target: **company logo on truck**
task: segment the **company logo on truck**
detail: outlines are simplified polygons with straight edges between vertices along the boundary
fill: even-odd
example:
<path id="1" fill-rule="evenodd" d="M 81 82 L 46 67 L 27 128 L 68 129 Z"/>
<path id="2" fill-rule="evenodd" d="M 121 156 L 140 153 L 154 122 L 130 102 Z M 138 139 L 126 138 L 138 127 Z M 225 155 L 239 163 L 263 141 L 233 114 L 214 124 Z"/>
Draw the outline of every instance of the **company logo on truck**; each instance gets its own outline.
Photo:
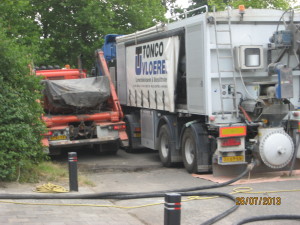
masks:
<path id="1" fill-rule="evenodd" d="M 135 69 L 136 75 L 154 75 L 167 74 L 166 64 L 166 60 L 164 58 L 163 60 L 164 54 L 164 44 L 161 40 L 160 42 L 155 42 L 150 44 L 146 44 L 141 46 L 136 47 L 135 52 Z"/>

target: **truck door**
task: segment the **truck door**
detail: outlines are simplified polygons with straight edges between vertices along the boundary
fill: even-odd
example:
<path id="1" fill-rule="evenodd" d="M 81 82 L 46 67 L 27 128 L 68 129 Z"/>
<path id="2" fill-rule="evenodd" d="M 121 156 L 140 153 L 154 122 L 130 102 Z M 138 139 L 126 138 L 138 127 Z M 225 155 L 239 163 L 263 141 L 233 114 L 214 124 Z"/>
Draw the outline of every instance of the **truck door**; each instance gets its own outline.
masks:
<path id="1" fill-rule="evenodd" d="M 186 55 L 187 77 L 187 97 L 188 111 L 191 113 L 202 114 L 206 113 L 206 87 L 205 83 L 206 65 L 207 58 L 206 60 L 205 53 L 206 49 L 204 44 L 205 42 L 204 27 L 205 25 L 203 21 L 190 25 L 186 26 L 186 44 L 185 42 L 186 50 Z"/>

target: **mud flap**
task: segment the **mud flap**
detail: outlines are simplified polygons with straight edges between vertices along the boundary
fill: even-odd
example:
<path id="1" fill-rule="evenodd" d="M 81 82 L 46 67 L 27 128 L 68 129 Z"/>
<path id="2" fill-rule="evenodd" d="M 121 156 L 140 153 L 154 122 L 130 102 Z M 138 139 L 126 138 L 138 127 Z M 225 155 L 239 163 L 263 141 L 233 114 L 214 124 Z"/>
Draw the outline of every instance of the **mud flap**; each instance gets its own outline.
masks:
<path id="1" fill-rule="evenodd" d="M 139 117 L 135 114 L 125 115 L 125 120 L 127 120 L 126 126 L 128 126 L 130 127 L 127 127 L 127 131 L 131 133 L 128 134 L 128 144 L 127 146 L 132 149 L 132 150 L 141 148 L 143 147 L 141 144 L 141 130 L 140 132 L 141 125 L 139 121 Z"/>
<path id="2" fill-rule="evenodd" d="M 190 127 L 193 131 L 195 135 L 196 139 L 197 160 L 197 172 L 210 172 L 212 171 L 211 158 L 211 149 L 210 142 L 208 137 L 208 133 L 204 126 L 198 123 L 194 123 L 190 125 Z"/>
<path id="3" fill-rule="evenodd" d="M 120 143 L 121 146 L 123 147 L 127 147 L 129 146 L 128 137 L 126 131 L 119 131 Z"/>
<path id="4" fill-rule="evenodd" d="M 169 141 L 171 153 L 171 162 L 174 163 L 182 162 L 182 157 L 181 155 L 179 142 L 175 141 L 180 139 L 178 138 L 177 125 L 177 120 L 176 116 L 169 115 L 165 115 L 160 118 L 158 129 L 162 124 L 166 123 L 172 137 L 172 141 L 170 143 Z M 157 132 L 157 134 L 160 132 L 157 130 L 156 134 Z M 158 149 L 157 147 L 156 149 Z"/>
<path id="5" fill-rule="evenodd" d="M 212 167 L 213 175 L 214 176 L 235 176 L 239 175 L 246 170 L 247 166 L 247 164 L 235 165 L 220 165 L 217 163 L 213 163 Z"/>

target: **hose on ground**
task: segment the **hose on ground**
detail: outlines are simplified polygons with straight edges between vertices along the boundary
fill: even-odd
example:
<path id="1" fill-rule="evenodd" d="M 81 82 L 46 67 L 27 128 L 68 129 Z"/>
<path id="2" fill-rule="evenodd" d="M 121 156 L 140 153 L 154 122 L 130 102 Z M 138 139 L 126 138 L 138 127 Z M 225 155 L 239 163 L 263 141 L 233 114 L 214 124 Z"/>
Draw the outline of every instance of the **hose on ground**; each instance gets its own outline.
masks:
<path id="1" fill-rule="evenodd" d="M 180 196 L 217 196 L 226 198 L 233 201 L 234 203 L 234 205 L 230 208 L 226 210 L 220 214 L 202 223 L 202 225 L 210 225 L 218 221 L 235 211 L 235 210 L 240 206 L 235 204 L 235 197 L 232 195 L 226 193 L 218 192 L 176 192 L 182 195 Z M 139 195 L 125 195 L 113 196 L 113 199 L 124 200 L 132 199 L 143 198 L 164 197 L 165 195 L 165 193 L 153 193 L 151 194 L 144 194 L 143 196 Z"/>
<path id="2" fill-rule="evenodd" d="M 44 193 L 68 193 L 69 191 L 63 187 L 61 186 L 50 183 L 45 184 L 41 185 L 40 185 L 36 187 L 35 192 Z"/>
<path id="3" fill-rule="evenodd" d="M 179 193 L 183 196 L 218 196 L 226 198 L 231 200 L 235 203 L 235 197 L 229 194 L 220 192 L 196 192 L 204 189 L 210 189 L 222 187 L 231 184 L 245 176 L 249 171 L 251 171 L 256 164 L 255 161 L 248 165 L 245 171 L 235 178 L 229 181 L 223 183 L 211 185 L 207 185 L 199 187 L 188 188 L 168 190 L 153 192 L 136 193 L 124 192 L 110 192 L 98 194 L 76 194 L 72 193 L 68 194 L 51 194 L 43 195 L 21 194 L 0 194 L 0 199 L 108 199 L 127 200 L 132 199 L 145 198 L 164 197 L 166 193 L 175 192 Z M 270 215 L 268 216 L 263 216 L 247 218 L 240 221 L 235 225 L 239 225 L 251 222 L 265 220 L 291 220 L 300 219 L 300 215 Z M 239 206 L 239 205 L 234 204 L 233 206 L 222 213 L 202 223 L 202 225 L 210 225 L 220 220 L 235 211 Z"/>
<path id="4" fill-rule="evenodd" d="M 175 189 L 151 192 L 109 192 L 89 194 L 65 193 L 67 194 L 46 194 L 42 195 L 32 194 L 0 194 L 0 199 L 122 199 L 123 196 L 125 200 L 126 199 L 133 199 L 142 198 L 159 197 L 167 193 L 174 192 L 182 194 L 182 193 L 189 192 L 197 191 L 207 189 L 211 189 L 223 187 L 235 182 L 243 177 L 250 171 L 251 171 L 256 164 L 255 161 L 247 165 L 247 169 L 235 178 L 226 182 L 211 185 L 207 185 L 189 188 Z"/>
<path id="5" fill-rule="evenodd" d="M 227 198 L 231 200 L 235 203 L 235 197 L 231 195 L 226 193 L 216 192 L 196 192 L 204 189 L 211 189 L 216 188 L 223 187 L 230 184 L 235 182 L 243 177 L 250 171 L 251 171 L 256 164 L 255 161 L 248 165 L 245 171 L 235 178 L 226 182 L 218 184 L 208 185 L 198 187 L 177 189 L 166 190 L 162 191 L 150 192 L 139 193 L 123 192 L 113 192 L 90 194 L 76 194 L 72 193 L 66 194 L 47 194 L 43 195 L 23 194 L 0 194 L 0 199 L 117 199 L 119 200 L 145 198 L 164 197 L 166 193 L 175 192 L 180 194 L 183 196 L 218 196 Z M 237 209 L 240 206 L 235 204 L 233 206 L 222 213 L 214 217 L 203 223 L 203 225 L 209 225 L 214 223 L 225 217 Z"/>
<path id="6" fill-rule="evenodd" d="M 230 208 L 216 216 L 208 220 L 201 224 L 202 225 L 210 225 L 218 221 L 235 211 L 239 206 L 240 205 L 235 204 L 235 197 L 231 195 L 226 193 L 216 192 L 205 193 L 206 196 L 218 196 L 227 198 L 233 201 L 234 203 L 234 205 Z M 200 192 L 196 195 L 201 195 Z"/>
<path id="7" fill-rule="evenodd" d="M 250 217 L 242 220 L 236 223 L 235 225 L 241 225 L 247 223 L 258 221 L 273 220 L 298 220 L 300 219 L 300 215 L 267 215 L 269 216 L 264 216 Z"/>

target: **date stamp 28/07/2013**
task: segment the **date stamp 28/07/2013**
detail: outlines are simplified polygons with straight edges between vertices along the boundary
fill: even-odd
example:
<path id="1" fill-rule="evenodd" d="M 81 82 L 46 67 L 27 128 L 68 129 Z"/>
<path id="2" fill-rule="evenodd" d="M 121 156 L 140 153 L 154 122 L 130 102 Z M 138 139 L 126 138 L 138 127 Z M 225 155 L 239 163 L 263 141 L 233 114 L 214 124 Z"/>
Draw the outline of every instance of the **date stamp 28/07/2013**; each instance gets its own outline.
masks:
<path id="1" fill-rule="evenodd" d="M 235 201 L 236 205 L 281 205 L 281 197 L 236 197 Z"/>

